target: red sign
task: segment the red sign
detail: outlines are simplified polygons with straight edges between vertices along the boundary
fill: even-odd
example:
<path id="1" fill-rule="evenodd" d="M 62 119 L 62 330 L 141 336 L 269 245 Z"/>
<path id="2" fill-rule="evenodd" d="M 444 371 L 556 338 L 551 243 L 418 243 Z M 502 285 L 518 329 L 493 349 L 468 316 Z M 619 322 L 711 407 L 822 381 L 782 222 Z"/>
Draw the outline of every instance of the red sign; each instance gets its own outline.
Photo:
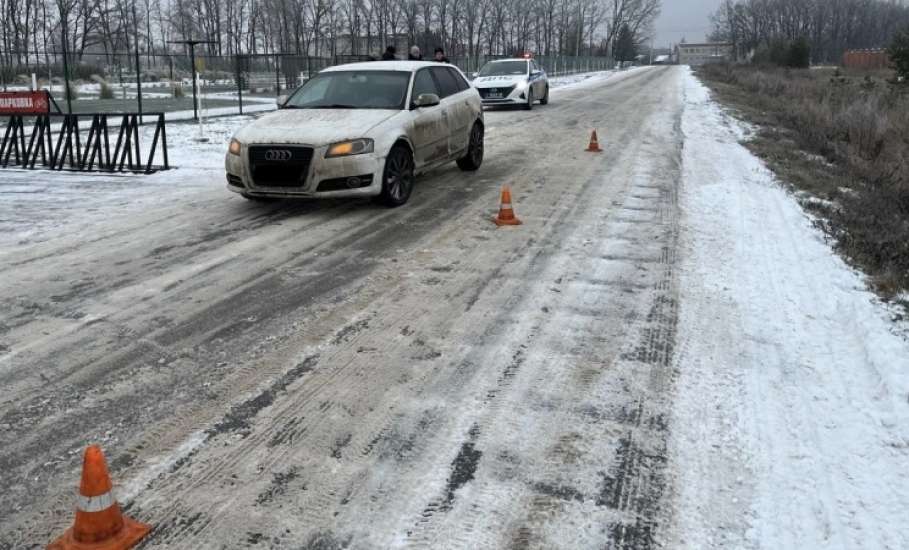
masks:
<path id="1" fill-rule="evenodd" d="M 49 113 L 50 109 L 49 95 L 47 91 L 32 92 L 0 92 L 0 114 L 45 114 Z"/>

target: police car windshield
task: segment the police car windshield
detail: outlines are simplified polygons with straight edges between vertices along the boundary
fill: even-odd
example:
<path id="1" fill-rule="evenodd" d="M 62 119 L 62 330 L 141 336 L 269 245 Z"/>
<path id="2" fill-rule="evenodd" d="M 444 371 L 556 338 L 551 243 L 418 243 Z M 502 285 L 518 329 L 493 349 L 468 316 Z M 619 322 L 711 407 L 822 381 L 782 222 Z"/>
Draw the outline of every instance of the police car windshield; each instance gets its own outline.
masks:
<path id="1" fill-rule="evenodd" d="M 321 73 L 311 79 L 291 96 L 285 104 L 285 108 L 310 109 L 389 109 L 400 110 L 404 107 L 410 76 L 410 72 L 396 71 L 333 71 Z"/>
<path id="2" fill-rule="evenodd" d="M 486 64 L 478 73 L 479 76 L 507 76 L 526 75 L 528 72 L 528 66 L 526 61 L 503 61 L 499 62 L 491 62 Z"/>

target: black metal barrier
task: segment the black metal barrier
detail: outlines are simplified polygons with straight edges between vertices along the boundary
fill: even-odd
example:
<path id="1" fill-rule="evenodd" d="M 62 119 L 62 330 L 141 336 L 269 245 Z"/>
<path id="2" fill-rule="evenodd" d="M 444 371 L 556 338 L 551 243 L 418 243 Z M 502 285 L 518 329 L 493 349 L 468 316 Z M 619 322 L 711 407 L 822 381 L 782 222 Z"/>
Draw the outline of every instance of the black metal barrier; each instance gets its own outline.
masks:
<path id="1" fill-rule="evenodd" d="M 90 113 L 82 114 L 6 115 L 8 121 L 0 147 L 0 168 L 15 167 L 34 169 L 40 160 L 40 168 L 55 170 L 152 173 L 156 171 L 169 169 L 164 113 L 143 113 L 143 117 L 157 117 L 157 122 L 147 158 L 143 159 L 139 136 L 139 117 L 137 113 L 117 114 Z M 109 119 L 121 118 L 115 145 L 111 150 L 111 126 L 107 123 Z M 80 129 L 80 118 L 85 123 L 89 117 L 91 121 L 87 138 L 83 144 Z M 163 164 L 153 164 L 159 140 Z M 26 130 L 26 119 L 34 120 L 30 135 Z"/>

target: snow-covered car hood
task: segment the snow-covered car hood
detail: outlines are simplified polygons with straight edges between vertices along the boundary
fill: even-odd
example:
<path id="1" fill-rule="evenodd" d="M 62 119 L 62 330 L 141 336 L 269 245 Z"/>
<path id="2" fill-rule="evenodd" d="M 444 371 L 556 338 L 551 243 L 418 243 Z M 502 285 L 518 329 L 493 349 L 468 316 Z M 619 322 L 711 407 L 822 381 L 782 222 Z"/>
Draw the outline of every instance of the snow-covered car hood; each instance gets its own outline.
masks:
<path id="1" fill-rule="evenodd" d="M 362 109 L 283 109 L 259 118 L 237 131 L 234 137 L 244 143 L 297 143 L 318 146 L 345 140 L 366 137 L 369 131 L 400 112 L 396 110 Z"/>
<path id="2" fill-rule="evenodd" d="M 526 81 L 528 77 L 525 75 L 504 75 L 502 76 L 476 77 L 473 82 L 475 87 L 483 88 L 508 86 Z"/>

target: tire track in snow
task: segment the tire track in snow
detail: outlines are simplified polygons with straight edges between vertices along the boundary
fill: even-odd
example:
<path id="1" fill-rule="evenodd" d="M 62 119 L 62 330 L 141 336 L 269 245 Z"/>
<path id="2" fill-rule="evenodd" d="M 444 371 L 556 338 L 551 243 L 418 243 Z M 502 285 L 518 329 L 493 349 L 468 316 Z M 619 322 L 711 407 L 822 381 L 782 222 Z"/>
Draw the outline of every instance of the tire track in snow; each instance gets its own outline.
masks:
<path id="1" fill-rule="evenodd" d="M 475 416 L 457 411 L 497 386 L 498 374 L 487 366 L 500 360 L 494 334 L 508 341 L 521 342 L 516 313 L 523 307 L 556 311 L 555 291 L 540 305 L 528 291 L 526 276 L 545 271 L 565 232 L 550 229 L 573 221 L 564 215 L 580 197 L 573 174 L 560 174 L 542 158 L 493 158 L 477 177 L 437 173 L 437 183 L 421 191 L 443 190 L 437 199 L 416 199 L 410 210 L 350 228 L 362 215 L 326 224 L 348 232 L 325 240 L 326 258 L 316 262 L 322 281 L 338 275 L 336 285 L 276 276 L 315 267 L 305 259 L 262 249 L 263 278 L 243 282 L 236 292 L 254 291 L 236 302 L 233 296 L 193 304 L 200 285 L 177 285 L 168 296 L 147 301 L 178 315 L 148 331 L 149 313 L 141 310 L 110 317 L 134 326 L 123 337 L 134 340 L 135 354 L 96 363 L 87 358 L 77 374 L 86 388 L 95 389 L 97 373 L 122 371 L 124 377 L 147 372 L 131 366 L 157 362 L 163 341 L 171 356 L 135 407 L 158 401 L 170 411 L 153 407 L 136 418 L 122 415 L 132 395 L 123 385 L 112 401 L 85 408 L 102 420 L 100 430 L 125 419 L 130 425 L 163 419 L 163 425 L 138 433 L 121 433 L 122 479 L 127 482 L 147 466 L 148 457 L 164 456 L 200 427 L 213 424 L 234 405 L 256 399 L 260 388 L 281 377 L 311 353 L 320 353 L 320 365 L 286 387 L 248 419 L 250 433 L 222 433 L 153 480 L 152 491 L 140 491 L 131 504 L 137 512 L 160 519 L 161 528 L 147 546 L 198 547 L 204 536 L 226 536 L 225 541 L 349 541 L 382 546 L 405 533 L 402 527 L 425 508 L 429 493 L 447 500 L 451 467 L 470 432 Z M 438 526 L 462 526 L 480 540 L 500 540 L 479 514 L 459 515 L 472 502 L 485 503 L 493 516 L 518 525 L 524 509 L 506 510 L 496 498 L 502 485 L 483 479 L 494 455 L 496 472 L 515 477 L 521 468 L 517 455 L 485 452 L 496 432 L 481 428 L 471 451 L 480 452 L 473 478 L 453 490 L 452 510 L 429 521 L 430 538 L 440 542 Z M 527 189 L 517 205 L 528 224 L 522 233 L 498 233 L 491 242 L 487 219 L 492 215 L 498 184 L 509 180 Z M 524 377 L 540 385 L 547 382 L 538 356 L 532 372 L 523 365 L 492 401 L 509 433 L 520 434 L 523 422 L 514 414 Z M 40 524 L 25 521 L 22 540 L 42 539 L 69 521 L 60 515 L 69 490 L 64 486 Z M 569 483 L 529 480 L 504 485 L 517 502 L 529 491 L 576 503 Z M 550 123 L 543 116 L 501 130 L 502 150 L 526 156 L 515 140 Z M 598 387 L 592 364 L 563 372 L 563 388 L 579 385 L 595 395 Z M 449 272 L 425 272 L 436 255 L 411 251 L 423 247 L 448 251 L 461 262 Z M 584 455 L 575 435 L 561 434 L 554 438 L 560 458 Z M 586 114 L 597 102 L 586 101 L 538 111 L 558 118 L 567 113 Z M 91 415 L 71 422 L 71 434 L 55 436 L 55 448 L 67 449 L 86 436 L 77 426 Z M 609 297 L 631 302 L 644 288 L 617 279 Z M 343 273 L 353 262 L 346 251 L 384 256 L 361 272 Z M 465 310 L 471 288 L 486 280 L 464 319 L 450 318 L 438 310 L 448 305 Z M 580 146 L 554 128 L 555 150 L 568 160 Z M 365 319 L 357 311 L 373 313 L 365 330 L 332 343 L 340 329 Z M 639 76 L 611 88 L 627 103 L 635 101 Z M 194 247 L 236 248 L 231 235 L 214 233 L 215 240 Z M 556 432 L 551 409 L 536 407 L 543 432 Z M 67 458 L 50 476 L 72 478 L 75 459 Z M 213 285 L 237 264 L 220 266 L 204 276 Z M 490 275 L 489 267 L 510 257 L 516 266 Z M 633 136 L 639 128 L 625 123 L 611 139 Z M 401 486 L 411 477 L 426 481 L 423 490 Z M 365 533 L 356 518 L 369 518 L 377 533 Z M 167 249 L 158 254 L 179 263 L 181 250 Z M 595 418 L 587 409 L 571 406 L 580 418 Z M 208 308 L 209 316 L 191 320 L 199 308 Z M 482 190 L 478 193 L 461 190 L 461 181 Z M 44 508 L 40 485 L 34 501 Z M 173 398 L 188 389 L 200 394 Z M 26 507 L 16 521 L 35 512 Z M 262 526 L 254 531 L 243 526 L 253 522 Z M 504 256 L 495 249 L 510 242 Z M 287 232 L 267 224 L 274 235 Z M 456 343 L 460 336 L 475 350 Z M 620 160 L 608 152 L 603 162 Z M 576 313 L 587 304 L 571 304 Z"/>

